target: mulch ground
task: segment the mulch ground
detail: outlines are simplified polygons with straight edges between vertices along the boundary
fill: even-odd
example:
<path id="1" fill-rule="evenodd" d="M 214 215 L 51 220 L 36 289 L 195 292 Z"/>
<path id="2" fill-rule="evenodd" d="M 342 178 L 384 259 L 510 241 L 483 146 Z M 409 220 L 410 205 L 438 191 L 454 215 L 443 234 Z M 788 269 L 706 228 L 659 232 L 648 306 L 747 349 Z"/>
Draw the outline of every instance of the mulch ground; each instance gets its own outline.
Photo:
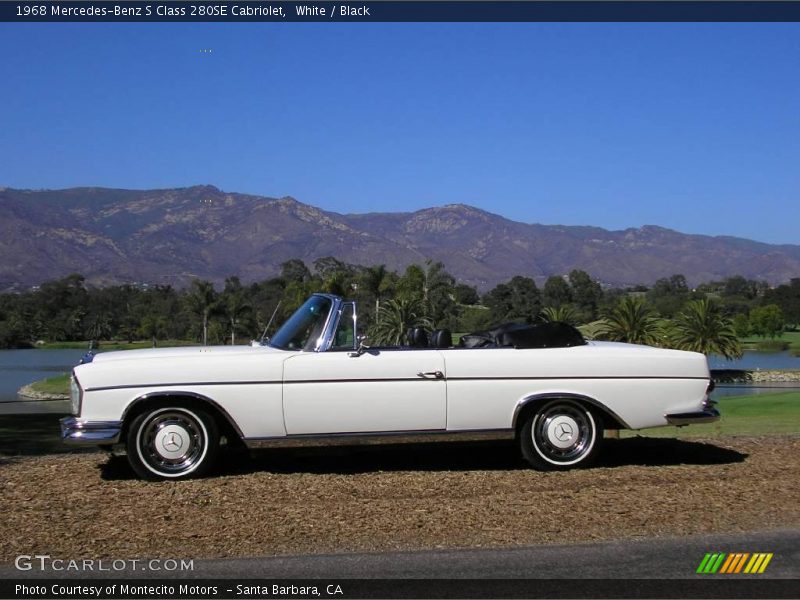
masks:
<path id="1" fill-rule="evenodd" d="M 546 474 L 526 469 L 512 446 L 494 443 L 264 451 L 223 468 L 216 476 L 194 481 L 148 483 L 135 480 L 125 460 L 97 453 L 3 459 L 0 463 L 0 563 L 10 562 L 17 554 L 43 554 L 71 558 L 199 558 L 433 548 L 507 546 L 738 531 L 800 526 L 800 437 L 695 439 L 691 440 L 636 438 L 607 441 L 602 462 L 591 469 Z"/>

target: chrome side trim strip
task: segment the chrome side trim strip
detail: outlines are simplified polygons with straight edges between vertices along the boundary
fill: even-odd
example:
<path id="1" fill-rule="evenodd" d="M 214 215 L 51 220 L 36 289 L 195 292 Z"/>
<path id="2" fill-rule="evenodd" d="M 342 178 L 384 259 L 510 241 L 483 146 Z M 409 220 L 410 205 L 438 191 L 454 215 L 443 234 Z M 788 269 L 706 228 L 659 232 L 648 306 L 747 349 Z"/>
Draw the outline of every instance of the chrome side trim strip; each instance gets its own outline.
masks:
<path id="1" fill-rule="evenodd" d="M 187 387 L 210 386 L 251 385 L 300 384 L 340 383 L 372 383 L 410 381 L 426 381 L 417 377 L 409 377 L 407 378 L 372 378 L 287 380 L 239 381 L 218 381 L 167 383 L 152 383 L 132 384 L 86 388 L 85 392 L 125 389 L 160 387 Z M 522 376 L 474 376 L 450 377 L 446 376 L 443 380 L 450 381 L 538 381 L 587 380 L 705 380 L 707 377 L 646 376 L 544 376 L 540 377 Z"/>
<path id="2" fill-rule="evenodd" d="M 515 435 L 513 429 L 498 429 L 496 430 L 469 430 L 463 431 L 429 430 L 385 432 L 315 434 L 290 435 L 279 437 L 257 438 L 245 438 L 244 442 L 250 448 L 291 447 L 303 447 L 361 445 L 373 445 L 457 441 L 504 440 L 513 440 Z"/>
<path id="3" fill-rule="evenodd" d="M 94 387 L 85 389 L 86 392 L 95 391 L 104 391 L 126 389 L 165 387 L 181 387 L 204 386 L 219 386 L 242 385 L 255 385 L 282 384 L 282 380 L 267 380 L 263 381 L 222 381 L 190 382 L 168 383 L 152 383 L 130 384 Z"/>
<path id="4" fill-rule="evenodd" d="M 90 445 L 115 444 L 119 442 L 122 425 L 122 421 L 82 421 L 74 417 L 65 417 L 60 420 L 61 433 L 62 441 L 67 444 L 74 445 Z"/>
<path id="5" fill-rule="evenodd" d="M 534 381 L 547 380 L 708 380 L 708 377 L 662 376 L 632 375 L 634 376 L 620 375 L 604 376 L 600 375 L 576 376 L 569 376 L 564 375 L 560 376 L 465 376 L 447 377 L 448 381 L 501 380 L 530 380 Z"/>

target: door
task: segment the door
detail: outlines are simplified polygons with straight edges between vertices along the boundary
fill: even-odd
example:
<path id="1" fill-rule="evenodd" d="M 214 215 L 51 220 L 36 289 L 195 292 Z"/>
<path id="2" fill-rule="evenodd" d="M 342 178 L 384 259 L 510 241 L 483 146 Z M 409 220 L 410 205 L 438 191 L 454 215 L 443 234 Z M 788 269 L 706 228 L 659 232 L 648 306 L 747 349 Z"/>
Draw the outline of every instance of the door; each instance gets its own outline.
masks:
<path id="1" fill-rule="evenodd" d="M 446 429 L 446 396 L 445 367 L 443 355 L 437 350 L 388 349 L 384 350 L 368 350 L 359 356 L 348 350 L 302 353 L 287 359 L 284 364 L 283 402 L 286 430 L 288 435 L 301 434 L 392 432 Z"/>

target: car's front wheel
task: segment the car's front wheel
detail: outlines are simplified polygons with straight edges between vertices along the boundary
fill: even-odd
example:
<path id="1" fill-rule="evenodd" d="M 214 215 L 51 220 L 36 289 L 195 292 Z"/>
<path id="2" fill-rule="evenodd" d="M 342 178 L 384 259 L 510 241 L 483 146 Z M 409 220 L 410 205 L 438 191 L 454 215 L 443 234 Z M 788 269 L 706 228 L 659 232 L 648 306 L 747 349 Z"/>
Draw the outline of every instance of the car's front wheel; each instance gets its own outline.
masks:
<path id="1" fill-rule="evenodd" d="M 562 470 L 590 464 L 597 455 L 602 439 L 602 430 L 599 419 L 588 407 L 574 400 L 566 399 L 556 399 L 541 404 L 529 413 L 521 428 L 519 440 L 523 457 L 537 470 Z"/>
<path id="2" fill-rule="evenodd" d="M 134 419 L 128 431 L 127 440 L 127 453 L 129 461 L 136 474 L 145 479 L 179 479 L 191 477 L 198 477 L 208 472 L 213 465 L 219 452 L 219 431 L 213 418 L 203 411 L 194 407 L 176 405 L 148 409 Z"/>

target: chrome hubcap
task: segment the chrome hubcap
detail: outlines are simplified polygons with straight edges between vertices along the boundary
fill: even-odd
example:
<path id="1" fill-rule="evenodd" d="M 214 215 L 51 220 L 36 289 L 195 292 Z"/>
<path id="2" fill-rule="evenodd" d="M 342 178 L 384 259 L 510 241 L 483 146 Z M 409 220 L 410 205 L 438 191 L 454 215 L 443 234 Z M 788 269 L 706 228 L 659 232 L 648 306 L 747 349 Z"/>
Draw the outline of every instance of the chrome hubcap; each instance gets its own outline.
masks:
<path id="1" fill-rule="evenodd" d="M 549 420 L 547 426 L 546 433 L 548 441 L 552 446 L 563 450 L 571 447 L 575 444 L 579 437 L 580 432 L 579 425 L 573 417 L 565 415 L 560 415 Z"/>
<path id="2" fill-rule="evenodd" d="M 168 425 L 163 427 L 156 433 L 154 447 L 159 456 L 168 460 L 176 460 L 184 455 L 183 449 L 189 446 L 192 442 L 189 431 L 181 425 Z"/>
<path id="3" fill-rule="evenodd" d="M 576 403 L 565 401 L 556 401 L 544 407 L 536 417 L 531 430 L 531 434 L 534 447 L 541 456 L 548 461 L 555 464 L 571 464 L 579 461 L 581 457 L 590 451 L 594 444 L 595 432 L 594 421 L 586 409 Z"/>
<path id="4" fill-rule="evenodd" d="M 137 447 L 141 458 L 149 469 L 161 475 L 179 475 L 194 470 L 205 455 L 207 434 L 204 426 L 198 417 L 189 411 L 167 409 L 153 415 L 143 423 L 139 431 Z"/>

